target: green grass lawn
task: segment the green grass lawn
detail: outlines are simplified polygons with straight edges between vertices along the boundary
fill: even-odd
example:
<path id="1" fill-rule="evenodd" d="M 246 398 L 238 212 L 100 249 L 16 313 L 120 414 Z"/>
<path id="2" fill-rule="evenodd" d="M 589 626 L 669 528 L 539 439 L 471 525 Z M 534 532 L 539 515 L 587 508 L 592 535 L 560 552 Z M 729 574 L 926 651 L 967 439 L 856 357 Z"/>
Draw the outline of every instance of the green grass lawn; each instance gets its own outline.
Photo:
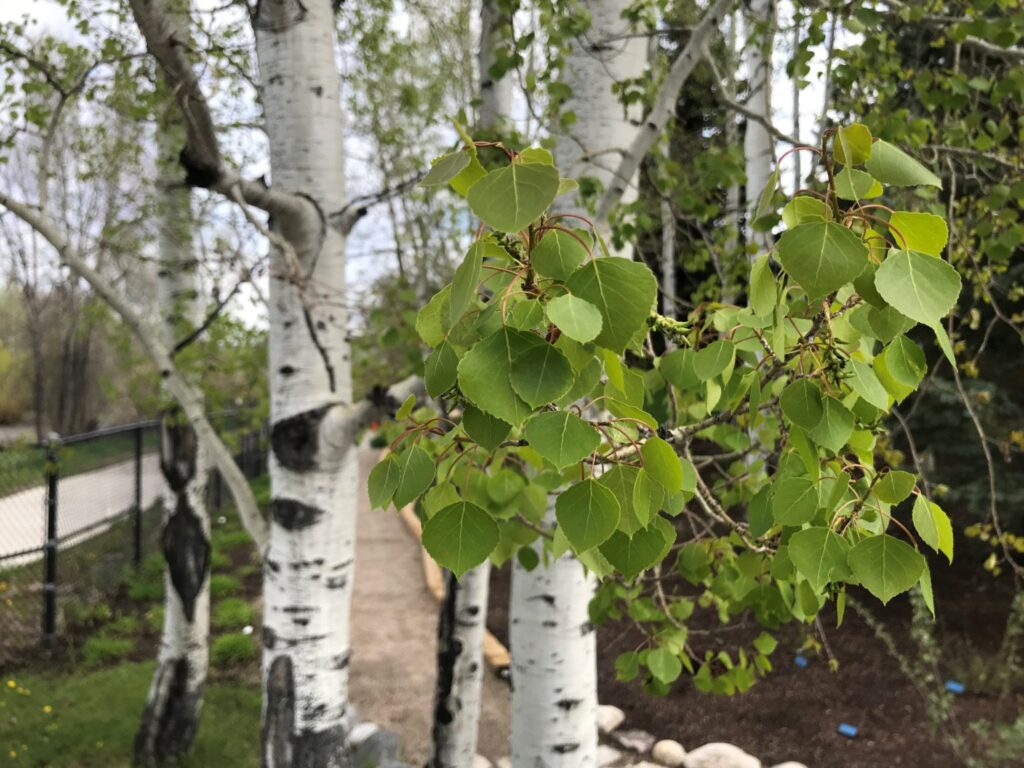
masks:
<path id="1" fill-rule="evenodd" d="M 130 766 L 133 739 L 154 667 L 150 662 L 124 664 L 96 671 L 56 676 L 38 673 L 11 674 L 0 679 L 0 766 L 23 766 L 61 768 L 126 768 Z M 244 768 L 259 765 L 260 692 L 256 687 L 219 683 L 207 685 L 201 724 L 193 753 L 178 766 L 225 766 Z"/>
<path id="2" fill-rule="evenodd" d="M 77 444 L 61 447 L 59 454 L 59 471 L 61 476 L 72 476 L 114 464 L 134 457 L 135 437 L 132 432 L 108 436 Z M 8 495 L 23 489 L 43 484 L 46 465 L 46 451 L 38 446 L 16 445 L 0 450 L 0 496 Z M 143 450 L 149 452 L 157 449 L 159 442 L 159 432 L 155 429 L 146 429 L 143 433 Z"/>

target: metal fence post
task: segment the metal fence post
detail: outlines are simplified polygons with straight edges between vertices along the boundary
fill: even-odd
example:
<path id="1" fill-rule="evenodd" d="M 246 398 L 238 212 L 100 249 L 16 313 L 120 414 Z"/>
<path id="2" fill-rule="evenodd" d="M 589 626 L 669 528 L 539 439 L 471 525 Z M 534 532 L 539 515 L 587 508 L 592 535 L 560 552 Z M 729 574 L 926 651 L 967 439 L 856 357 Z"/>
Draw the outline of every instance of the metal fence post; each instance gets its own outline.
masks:
<path id="1" fill-rule="evenodd" d="M 46 541 L 44 546 L 43 635 L 44 644 L 52 645 L 56 638 L 57 612 L 57 568 L 58 546 L 58 492 L 60 436 L 51 432 L 47 446 L 46 478 L 47 484 L 46 507 Z"/>
<path id="2" fill-rule="evenodd" d="M 140 566 L 142 559 L 143 525 L 142 514 L 142 484 L 143 428 L 140 424 L 134 431 L 134 443 L 135 457 L 134 468 L 135 474 L 133 520 L 133 563 L 136 568 Z"/>

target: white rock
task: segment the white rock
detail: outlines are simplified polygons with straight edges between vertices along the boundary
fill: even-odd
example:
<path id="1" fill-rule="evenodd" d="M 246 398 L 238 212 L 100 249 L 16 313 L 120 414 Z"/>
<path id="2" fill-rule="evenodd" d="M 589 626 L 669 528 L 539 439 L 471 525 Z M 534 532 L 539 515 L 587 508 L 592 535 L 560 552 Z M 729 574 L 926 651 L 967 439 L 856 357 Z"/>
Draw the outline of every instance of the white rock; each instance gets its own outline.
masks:
<path id="1" fill-rule="evenodd" d="M 750 755 L 734 745 L 726 743 L 710 743 L 701 746 L 686 754 L 682 764 L 683 768 L 763 768 L 760 760 Z"/>
<path id="2" fill-rule="evenodd" d="M 642 730 L 633 729 L 631 730 L 618 730 L 612 734 L 612 738 L 622 747 L 639 754 L 645 754 L 650 751 L 656 740 L 654 736 Z"/>
<path id="3" fill-rule="evenodd" d="M 616 762 L 622 757 L 622 753 L 618 750 L 608 745 L 598 745 L 597 762 L 599 768 L 605 768 Z"/>
<path id="4" fill-rule="evenodd" d="M 599 705 L 597 709 L 597 721 L 599 729 L 602 733 L 608 734 L 615 730 L 625 719 L 625 715 L 623 711 L 617 707 L 609 705 Z"/>
<path id="5" fill-rule="evenodd" d="M 686 754 L 685 750 L 681 744 L 674 740 L 661 740 L 654 744 L 651 755 L 655 761 L 670 768 L 678 768 L 683 765 Z"/>
<path id="6" fill-rule="evenodd" d="M 475 768 L 492 768 L 492 763 L 485 757 L 479 754 L 474 756 L 472 767 Z"/>
<path id="7" fill-rule="evenodd" d="M 663 768 L 657 764 L 645 761 L 640 762 L 631 764 L 627 768 Z"/>
<path id="8" fill-rule="evenodd" d="M 511 760 L 509 756 L 505 756 L 498 759 L 495 764 L 495 768 L 511 768 Z"/>
<path id="9" fill-rule="evenodd" d="M 352 729 L 349 735 L 349 741 L 354 746 L 359 745 L 379 730 L 379 726 L 372 722 L 366 721 L 357 723 Z"/>
<path id="10" fill-rule="evenodd" d="M 773 768 L 807 768 L 807 766 L 802 763 L 794 761 L 788 761 L 783 763 L 773 766 Z"/>

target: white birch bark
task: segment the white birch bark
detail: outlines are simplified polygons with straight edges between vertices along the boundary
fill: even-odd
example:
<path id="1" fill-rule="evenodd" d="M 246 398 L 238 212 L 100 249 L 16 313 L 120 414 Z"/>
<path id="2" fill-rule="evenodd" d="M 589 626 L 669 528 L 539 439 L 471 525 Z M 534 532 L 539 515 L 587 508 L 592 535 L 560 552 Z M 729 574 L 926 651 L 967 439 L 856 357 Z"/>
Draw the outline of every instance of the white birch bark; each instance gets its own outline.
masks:
<path id="1" fill-rule="evenodd" d="M 541 563 L 529 572 L 515 560 L 513 566 L 509 632 L 511 652 L 512 708 L 511 716 L 512 768 L 592 768 L 597 765 L 598 732 L 597 722 L 596 648 L 594 627 L 589 620 L 588 607 L 594 588 L 594 578 L 585 573 L 581 563 L 568 553 L 553 562 L 544 563 L 544 553 L 540 551 Z M 551 508 L 547 520 L 555 519 Z"/>
<path id="2" fill-rule="evenodd" d="M 489 560 L 466 573 L 457 581 L 449 571 L 445 578 L 446 592 L 440 608 L 438 631 L 437 673 L 432 734 L 432 753 L 427 765 L 431 768 L 472 768 L 477 747 L 484 672 L 483 653 L 491 564 Z M 488 72 L 494 60 L 493 50 L 499 41 L 501 18 L 496 0 L 482 0 L 479 48 L 479 108 L 477 129 L 481 136 L 500 134 L 507 126 L 511 112 L 512 78 L 508 75 L 496 80 Z"/>
<path id="3" fill-rule="evenodd" d="M 618 189 L 619 201 L 627 203 L 637 198 L 636 168 L 630 169 L 620 178 L 618 173 L 622 156 L 634 141 L 643 107 L 635 102 L 627 111 L 612 88 L 615 83 L 640 78 L 644 75 L 647 59 L 647 43 L 643 37 L 631 36 L 630 24 L 621 15 L 632 4 L 624 0 L 584 0 L 581 5 L 591 16 L 591 26 L 582 36 L 571 42 L 559 80 L 571 88 L 572 94 L 563 106 L 563 112 L 573 112 L 577 119 L 567 131 L 558 133 L 555 151 L 556 164 L 563 175 L 570 178 L 590 177 L 597 181 L 603 190 Z M 599 212 L 595 224 L 603 236 L 608 234 L 607 212 Z M 572 212 L 583 214 L 587 213 L 578 206 Z"/>
<path id="4" fill-rule="evenodd" d="M 773 35 L 775 23 L 775 11 L 774 0 L 752 0 L 746 7 L 744 28 L 745 40 L 743 56 L 748 85 L 747 109 L 764 121 L 747 118 L 744 137 L 744 160 L 746 180 L 745 206 L 746 210 L 744 233 L 747 247 L 754 245 L 759 253 L 770 245 L 770 233 L 754 231 L 752 225 L 759 198 L 770 177 L 774 160 L 774 142 L 768 128 L 772 118 L 772 105 L 771 90 Z"/>
<path id="5" fill-rule="evenodd" d="M 333 768 L 349 765 L 348 668 L 350 657 L 349 619 L 354 569 L 358 468 L 350 434 L 326 415 L 335 407 L 352 405 L 350 355 L 345 331 L 344 288 L 345 240 L 341 230 L 328 224 L 331 215 L 345 204 L 344 151 L 339 75 L 335 58 L 335 22 L 330 0 L 262 2 L 254 19 L 261 86 L 271 158 L 272 183 L 276 190 L 305 197 L 312 205 L 273 220 L 277 233 L 287 240 L 291 254 L 276 250 L 272 257 L 270 291 L 270 374 L 272 427 L 270 544 L 264 561 L 263 670 L 264 674 L 263 757 L 264 768 Z"/>
<path id="6" fill-rule="evenodd" d="M 164 620 L 156 669 L 135 741 L 134 758 L 136 765 L 154 766 L 189 752 L 198 728 L 208 667 L 210 526 L 206 505 L 208 463 L 204 449 L 178 407 L 170 407 L 163 414 L 161 429 L 161 466 L 164 479 L 164 516 L 161 546 L 166 563 L 165 578 Z M 158 124 L 158 195 L 156 215 L 159 259 L 157 282 L 162 334 L 169 349 L 200 322 L 190 194 L 177 159 L 186 132 L 178 109 L 169 101 Z M 187 17 L 180 11 L 177 17 L 186 36 L 188 30 Z"/>
<path id="7" fill-rule="evenodd" d="M 438 630 L 438 652 L 432 754 L 427 764 L 429 768 L 472 768 L 476 753 L 485 669 L 483 659 L 483 643 L 486 626 L 490 563 L 486 562 L 467 572 L 457 581 L 451 572 L 446 572 L 446 593 L 441 605 Z"/>
<path id="8" fill-rule="evenodd" d="M 502 44 L 503 26 L 511 23 L 508 18 L 502 16 L 497 0 L 481 0 L 480 16 L 481 28 L 478 53 L 479 103 L 477 118 L 478 129 L 486 134 L 500 132 L 506 128 L 510 118 L 513 80 L 507 73 L 501 77 L 495 78 L 490 71 L 496 60 L 495 51 Z"/>

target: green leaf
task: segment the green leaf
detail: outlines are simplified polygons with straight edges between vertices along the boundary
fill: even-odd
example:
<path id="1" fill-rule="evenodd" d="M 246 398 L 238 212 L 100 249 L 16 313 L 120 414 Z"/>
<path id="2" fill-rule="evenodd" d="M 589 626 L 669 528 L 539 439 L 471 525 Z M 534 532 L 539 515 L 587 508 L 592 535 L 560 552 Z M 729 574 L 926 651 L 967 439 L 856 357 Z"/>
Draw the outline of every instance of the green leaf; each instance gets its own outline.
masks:
<path id="1" fill-rule="evenodd" d="M 780 238 L 777 245 L 780 260 L 784 269 L 804 290 L 812 301 L 819 299 L 850 282 L 862 272 L 867 262 L 867 248 L 858 236 L 844 227 L 834 222 L 808 222 L 786 231 Z"/>
<path id="2" fill-rule="evenodd" d="M 559 524 L 577 555 L 605 542 L 617 528 L 620 511 L 620 505 L 612 492 L 596 481 L 588 479 L 574 485 L 560 494 L 556 502 L 556 517 Z"/>
<path id="3" fill-rule="evenodd" d="M 914 503 L 912 515 L 913 524 L 924 542 L 934 550 L 945 555 L 951 564 L 953 560 L 954 537 L 951 522 L 947 514 L 936 504 L 927 499 L 922 495 L 918 495 Z"/>
<path id="4" fill-rule="evenodd" d="M 788 554 L 797 571 L 806 578 L 817 593 L 821 593 L 828 584 L 834 581 L 846 581 L 852 574 L 846 561 L 850 545 L 828 527 L 813 527 L 793 533 L 788 543 Z"/>
<path id="5" fill-rule="evenodd" d="M 641 448 L 645 471 L 671 495 L 681 491 L 683 482 L 683 470 L 678 456 L 670 444 L 658 436 L 652 436 L 646 440 Z"/>
<path id="6" fill-rule="evenodd" d="M 446 286 L 434 296 L 418 312 L 415 325 L 418 334 L 425 344 L 433 348 L 442 342 L 446 336 L 445 329 L 441 322 L 442 316 L 448 317 L 448 305 L 450 301 L 451 286 Z"/>
<path id="7" fill-rule="evenodd" d="M 485 251 L 484 244 L 477 242 L 472 245 L 454 275 L 450 297 L 449 316 L 449 323 L 452 327 L 462 316 L 477 294 L 477 290 L 480 282 L 482 262 Z"/>
<path id="8" fill-rule="evenodd" d="M 907 498 L 914 489 L 916 482 L 915 476 L 907 472 L 895 470 L 887 472 L 875 485 L 874 493 L 880 500 L 889 504 L 897 504 Z"/>
<path id="9" fill-rule="evenodd" d="M 919 585 L 922 597 L 934 620 L 936 616 L 933 588 L 931 578 L 930 570 L 926 562 L 919 581 Z"/>
<path id="10" fill-rule="evenodd" d="M 848 562 L 855 578 L 885 605 L 894 597 L 908 590 L 918 581 L 925 566 L 924 558 L 910 545 L 887 534 L 862 539 L 849 551 Z"/>
<path id="11" fill-rule="evenodd" d="M 434 159 L 431 168 L 419 183 L 419 186 L 428 187 L 444 184 L 461 172 L 470 162 L 470 155 L 463 150 Z"/>
<path id="12" fill-rule="evenodd" d="M 840 126 L 837 130 L 833 144 L 833 154 L 836 161 L 844 165 L 860 165 L 868 161 L 872 154 L 872 137 L 869 129 L 862 123 L 854 123 L 848 126 Z"/>
<path id="13" fill-rule="evenodd" d="M 401 473 L 401 467 L 393 455 L 388 455 L 371 469 L 368 480 L 368 486 L 371 509 L 385 509 L 390 502 L 399 484 Z"/>
<path id="14" fill-rule="evenodd" d="M 765 186 L 759 194 L 757 207 L 754 214 L 753 221 L 756 221 L 772 213 L 774 196 L 779 184 L 781 168 L 777 166 L 770 175 Z"/>
<path id="15" fill-rule="evenodd" d="M 486 170 L 474 154 L 465 168 L 455 176 L 449 180 L 450 187 L 461 197 L 465 198 L 474 184 L 486 175 Z"/>
<path id="16" fill-rule="evenodd" d="M 395 414 L 395 420 L 400 421 L 406 419 L 411 414 L 412 410 L 415 405 L 417 398 L 415 394 L 410 394 L 398 409 Z"/>
<path id="17" fill-rule="evenodd" d="M 519 473 L 512 470 L 503 468 L 491 475 L 487 475 L 486 486 L 488 497 L 498 505 L 505 505 L 518 496 L 527 485 L 525 478 Z"/>
<path id="18" fill-rule="evenodd" d="M 957 365 L 952 344 L 945 328 L 939 322 L 931 326 L 939 346 L 948 362 L 953 366 Z"/>
<path id="19" fill-rule="evenodd" d="M 438 397 L 449 389 L 455 384 L 457 376 L 458 357 L 451 345 L 446 341 L 442 341 L 425 360 L 424 380 L 427 393 L 432 397 Z"/>
<path id="20" fill-rule="evenodd" d="M 780 397 L 780 402 L 784 415 L 794 423 L 808 430 L 813 429 L 821 420 L 824 414 L 824 407 L 822 395 L 820 389 L 816 383 L 809 379 L 800 379 L 787 386 L 783 391 Z"/>
<path id="21" fill-rule="evenodd" d="M 592 453 L 600 443 L 600 435 L 595 428 L 571 412 L 565 411 L 543 412 L 535 416 L 527 423 L 524 432 L 527 441 L 543 457 L 560 470 L 575 464 Z"/>
<path id="22" fill-rule="evenodd" d="M 852 434 L 854 427 L 854 416 L 840 401 L 827 396 L 823 401 L 823 415 L 820 421 L 807 434 L 819 445 L 830 450 L 835 453 L 839 453 L 846 444 Z"/>
<path id="23" fill-rule="evenodd" d="M 948 240 L 948 226 L 942 217 L 929 213 L 896 211 L 889 218 L 889 228 L 892 239 L 904 250 L 920 252 L 933 256 L 940 256 Z"/>
<path id="24" fill-rule="evenodd" d="M 461 391 L 479 409 L 517 427 L 533 410 L 514 390 L 510 380 L 513 368 L 513 361 L 526 350 L 546 344 L 539 336 L 503 327 L 490 336 L 480 341 L 464 355 L 458 366 L 458 380 Z"/>
<path id="25" fill-rule="evenodd" d="M 902 384 L 913 389 L 921 382 L 927 371 L 927 365 L 924 353 L 919 346 L 905 336 L 898 336 L 883 350 L 882 355 L 885 360 L 885 366 L 890 375 Z"/>
<path id="26" fill-rule="evenodd" d="M 858 201 L 877 197 L 883 194 L 883 189 L 880 183 L 868 173 L 849 167 L 847 167 L 835 174 L 835 192 L 837 197 L 844 200 Z"/>
<path id="27" fill-rule="evenodd" d="M 662 683 L 667 685 L 677 680 L 682 671 L 682 664 L 677 655 L 673 654 L 667 649 L 659 647 L 649 652 L 646 657 L 646 664 L 653 677 Z"/>
<path id="28" fill-rule="evenodd" d="M 656 300 L 657 284 L 653 274 L 645 265 L 627 259 L 615 257 L 607 257 L 592 260 L 570 276 L 565 285 L 571 293 L 593 304 L 601 314 L 603 322 L 601 331 L 596 339 L 596 344 L 617 352 L 623 351 L 636 333 L 645 327 L 647 319 Z"/>
<path id="29" fill-rule="evenodd" d="M 554 199 L 558 191 L 559 177 L 558 171 L 551 166 L 537 163 L 514 163 L 490 172 L 472 186 L 467 194 L 467 201 L 472 211 L 486 224 L 496 230 L 512 233 L 519 232 L 542 215 Z"/>
<path id="30" fill-rule="evenodd" d="M 568 233 L 558 230 L 551 230 L 546 232 L 530 254 L 530 262 L 536 273 L 542 276 L 564 281 L 588 258 L 588 251 L 581 242 Z"/>
<path id="31" fill-rule="evenodd" d="M 961 287 L 961 279 L 956 269 L 941 259 L 913 251 L 892 250 L 875 275 L 876 288 L 885 301 L 905 316 L 930 326 L 935 324 L 949 313 L 958 298 Z"/>
<path id="32" fill-rule="evenodd" d="M 422 534 L 422 545 L 436 562 L 451 571 L 458 579 L 467 571 L 485 561 L 499 543 L 499 528 L 487 512 L 468 502 L 459 502 L 443 509 L 424 523 Z"/>
<path id="33" fill-rule="evenodd" d="M 493 451 L 508 435 L 511 430 L 511 425 L 480 410 L 471 404 L 467 404 L 463 410 L 462 424 L 468 435 L 479 445 L 489 451 Z"/>
<path id="34" fill-rule="evenodd" d="M 400 509 L 411 502 L 429 488 L 434 479 L 435 473 L 435 465 L 427 452 L 421 447 L 414 445 L 407 449 L 397 457 L 399 468 L 399 479 L 394 495 L 393 502 L 396 508 Z"/>
<path id="35" fill-rule="evenodd" d="M 640 573 L 658 562 L 665 542 L 663 534 L 654 526 L 638 530 L 630 536 L 618 530 L 606 541 L 600 545 L 600 550 L 611 565 L 627 579 L 632 579 Z"/>
<path id="36" fill-rule="evenodd" d="M 695 353 L 693 361 L 693 369 L 698 381 L 706 381 L 715 377 L 724 372 L 734 360 L 735 346 L 730 340 L 716 340 Z"/>
<path id="37" fill-rule="evenodd" d="M 883 411 L 888 411 L 890 402 L 888 393 L 871 367 L 865 363 L 851 358 L 845 365 L 844 370 L 846 376 L 844 380 L 851 390 L 866 402 Z"/>
<path id="38" fill-rule="evenodd" d="M 927 185 L 941 188 L 942 184 L 940 178 L 915 159 L 898 148 L 882 140 L 877 140 L 872 146 L 871 156 L 866 163 L 866 170 L 880 182 L 895 186 L 908 186 Z"/>
<path id="39" fill-rule="evenodd" d="M 810 478 L 800 477 L 792 477 L 784 479 L 777 483 L 773 491 L 772 500 L 772 510 L 774 518 L 780 525 L 798 526 L 811 521 L 817 512 L 820 504 L 819 494 L 817 485 Z"/>
<path id="40" fill-rule="evenodd" d="M 767 254 L 762 254 L 754 262 L 751 268 L 749 299 L 749 304 L 756 316 L 763 317 L 771 314 L 777 302 L 777 289 L 775 279 L 772 273 Z"/>
<path id="41" fill-rule="evenodd" d="M 782 220 L 785 227 L 791 229 L 803 223 L 819 221 L 823 222 L 831 219 L 831 210 L 823 199 L 807 195 L 798 195 L 785 205 L 782 211 Z"/>
<path id="42" fill-rule="evenodd" d="M 695 352 L 691 349 L 676 349 L 661 357 L 659 369 L 669 383 L 684 391 L 696 388 L 701 382 L 696 373 L 694 366 Z"/>
<path id="43" fill-rule="evenodd" d="M 572 295 L 567 294 L 550 300 L 546 306 L 547 318 L 564 334 L 575 341 L 585 343 L 592 341 L 599 335 L 603 323 L 601 314 L 595 306 L 588 301 Z"/>
<path id="44" fill-rule="evenodd" d="M 514 392 L 533 408 L 552 402 L 567 392 L 572 385 L 574 378 L 572 367 L 565 355 L 551 343 L 541 343 L 524 350 L 513 359 L 510 380 Z"/>

